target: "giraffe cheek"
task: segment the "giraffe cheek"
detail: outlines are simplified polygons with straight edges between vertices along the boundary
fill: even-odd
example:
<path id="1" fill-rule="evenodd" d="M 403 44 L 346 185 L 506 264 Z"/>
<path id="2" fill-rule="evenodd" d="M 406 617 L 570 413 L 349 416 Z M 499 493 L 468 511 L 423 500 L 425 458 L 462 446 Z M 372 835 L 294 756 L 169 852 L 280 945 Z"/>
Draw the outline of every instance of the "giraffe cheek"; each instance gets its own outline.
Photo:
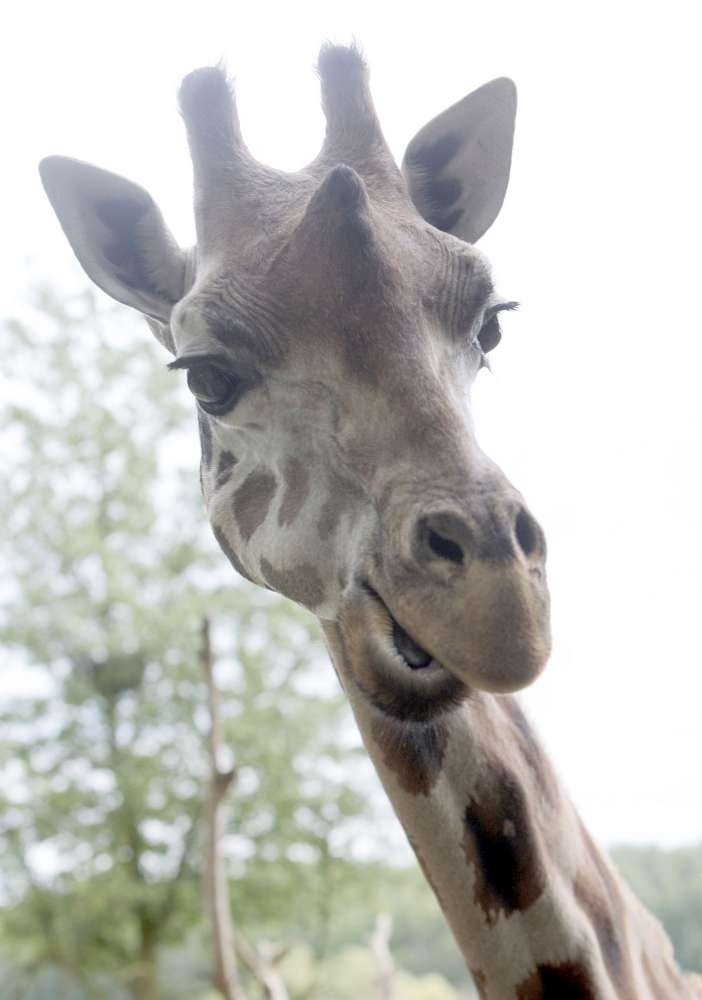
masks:
<path id="1" fill-rule="evenodd" d="M 309 562 L 300 562 L 286 569 L 276 567 L 263 556 L 260 561 L 262 574 L 273 589 L 310 610 L 315 611 L 325 602 L 325 589 L 322 579 L 314 565 Z"/>
<path id="2" fill-rule="evenodd" d="M 244 481 L 235 494 L 233 502 L 233 508 L 234 518 L 242 541 L 248 543 L 256 531 L 265 521 L 276 492 L 277 485 L 275 477 L 271 472 L 254 470 Z"/>
<path id="3" fill-rule="evenodd" d="M 214 524 L 212 529 L 215 537 L 220 547 L 229 560 L 236 572 L 250 582 L 254 583 L 256 582 L 249 573 L 231 544 L 228 539 L 223 529 Z"/>
<path id="4" fill-rule="evenodd" d="M 261 577 L 270 588 L 308 609 L 319 617 L 333 618 L 341 599 L 342 587 L 338 570 L 339 554 L 334 538 L 322 544 L 316 534 L 299 521 L 294 528 L 282 529 L 267 524 L 252 541 L 251 560 L 257 564 Z"/>

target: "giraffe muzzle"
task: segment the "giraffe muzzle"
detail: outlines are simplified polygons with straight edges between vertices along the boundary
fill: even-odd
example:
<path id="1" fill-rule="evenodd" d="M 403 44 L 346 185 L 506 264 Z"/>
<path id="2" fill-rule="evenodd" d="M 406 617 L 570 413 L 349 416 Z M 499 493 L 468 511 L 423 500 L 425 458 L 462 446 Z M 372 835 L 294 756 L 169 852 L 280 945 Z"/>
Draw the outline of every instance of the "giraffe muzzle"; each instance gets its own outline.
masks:
<path id="1" fill-rule="evenodd" d="M 438 666 L 468 687 L 498 693 L 513 692 L 529 684 L 544 668 L 550 652 L 549 600 L 545 574 L 545 542 L 541 528 L 515 493 L 484 507 L 479 516 L 448 507 L 410 516 L 403 536 L 367 579 L 368 590 L 384 608 L 394 651 L 415 675 Z"/>
<path id="2" fill-rule="evenodd" d="M 430 595 L 421 588 L 407 588 L 393 600 L 381 598 L 392 624 L 392 638 L 395 649 L 410 670 L 418 673 L 437 664 L 468 687 L 496 693 L 512 693 L 530 684 L 546 665 L 550 649 L 549 600 L 543 572 L 532 571 L 520 563 L 512 566 L 496 565 L 473 560 L 459 581 L 444 588 L 434 588 Z"/>

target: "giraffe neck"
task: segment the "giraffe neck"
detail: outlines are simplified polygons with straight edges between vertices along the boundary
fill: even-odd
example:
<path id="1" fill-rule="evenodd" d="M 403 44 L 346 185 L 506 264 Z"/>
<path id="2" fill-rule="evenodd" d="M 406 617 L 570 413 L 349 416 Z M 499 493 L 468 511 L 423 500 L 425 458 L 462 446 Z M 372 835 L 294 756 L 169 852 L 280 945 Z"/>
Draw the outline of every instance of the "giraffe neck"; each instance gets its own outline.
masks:
<path id="1" fill-rule="evenodd" d="M 643 909 L 590 838 L 514 698 L 473 692 L 458 706 L 427 722 L 392 719 L 369 702 L 356 684 L 337 625 L 322 622 L 329 648 L 367 749 L 381 781 L 482 995 L 497 1000 L 537 1000 L 541 998 L 680 998 L 697 996 L 676 968 L 670 943 L 659 924 Z"/>

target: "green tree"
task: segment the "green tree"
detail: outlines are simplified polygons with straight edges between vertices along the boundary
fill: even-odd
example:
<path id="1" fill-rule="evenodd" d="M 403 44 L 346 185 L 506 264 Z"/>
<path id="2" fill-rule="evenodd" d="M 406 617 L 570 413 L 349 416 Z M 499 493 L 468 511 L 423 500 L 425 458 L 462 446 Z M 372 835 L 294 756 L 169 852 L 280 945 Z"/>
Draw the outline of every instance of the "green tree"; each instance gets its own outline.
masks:
<path id="1" fill-rule="evenodd" d="M 642 901 L 663 923 L 674 944 L 677 959 L 683 967 L 689 970 L 702 972 L 702 844 L 670 850 L 640 846 L 619 846 L 611 852 L 615 864 Z"/>
<path id="2" fill-rule="evenodd" d="M 6 676 L 20 672 L 26 683 L 0 710 L 0 848 L 3 854 L 3 935 L 25 966 L 47 963 L 70 971 L 88 994 L 106 996 L 94 973 L 109 970 L 141 1000 L 158 996 L 156 956 L 163 943 L 179 941 L 200 917 L 198 839 L 206 777 L 204 686 L 198 667 L 199 629 L 205 610 L 213 620 L 226 732 L 239 775 L 234 793 L 232 831 L 225 844 L 232 871 L 235 920 L 251 934 L 304 933 L 321 941 L 329 916 L 323 904 L 343 846 L 344 820 L 361 815 L 365 801 L 349 787 L 347 761 L 357 749 L 338 734 L 351 730 L 339 692 L 306 615 L 273 596 L 238 583 L 209 539 L 196 492 L 196 448 L 189 428 L 194 416 L 177 377 L 167 371 L 140 327 L 121 313 L 98 309 L 91 293 L 66 302 L 44 289 L 26 318 L 3 324 L 0 337 L 9 376 L 8 401 L 1 412 L 3 445 L 12 462 L 0 498 L 0 521 L 7 527 L 0 552 L 5 579 L 0 590 L 0 632 Z"/>

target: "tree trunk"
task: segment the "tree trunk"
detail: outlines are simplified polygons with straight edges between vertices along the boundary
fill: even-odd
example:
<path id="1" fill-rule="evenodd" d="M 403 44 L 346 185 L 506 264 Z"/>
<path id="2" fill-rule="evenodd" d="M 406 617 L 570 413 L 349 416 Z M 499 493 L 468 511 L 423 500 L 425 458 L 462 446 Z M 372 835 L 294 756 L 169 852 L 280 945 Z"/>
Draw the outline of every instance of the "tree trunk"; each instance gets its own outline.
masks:
<path id="1" fill-rule="evenodd" d="M 133 980 L 135 1000 L 159 1000 L 159 993 L 156 962 L 156 955 L 158 940 L 158 926 L 145 914 L 141 914 L 139 920 L 139 949 L 138 968 Z"/>
<path id="2" fill-rule="evenodd" d="M 377 969 L 377 995 L 380 1000 L 394 1000 L 395 994 L 394 983 L 395 967 L 389 945 L 392 934 L 393 922 L 391 915 L 385 913 L 377 915 L 375 924 L 369 942 L 371 951 L 375 960 Z"/>
<path id="3" fill-rule="evenodd" d="M 209 914 L 213 954 L 213 969 L 212 982 L 226 1000 L 244 1000 L 244 995 L 239 979 L 235 959 L 234 929 L 231 911 L 226 870 L 221 851 L 221 838 L 226 825 L 226 796 L 236 775 L 236 769 L 222 769 L 221 764 L 223 749 L 218 689 L 215 682 L 211 649 L 209 619 L 202 617 L 200 661 L 207 688 L 210 721 L 209 744 L 210 776 L 205 819 L 206 849 L 205 853 L 204 892 Z"/>

